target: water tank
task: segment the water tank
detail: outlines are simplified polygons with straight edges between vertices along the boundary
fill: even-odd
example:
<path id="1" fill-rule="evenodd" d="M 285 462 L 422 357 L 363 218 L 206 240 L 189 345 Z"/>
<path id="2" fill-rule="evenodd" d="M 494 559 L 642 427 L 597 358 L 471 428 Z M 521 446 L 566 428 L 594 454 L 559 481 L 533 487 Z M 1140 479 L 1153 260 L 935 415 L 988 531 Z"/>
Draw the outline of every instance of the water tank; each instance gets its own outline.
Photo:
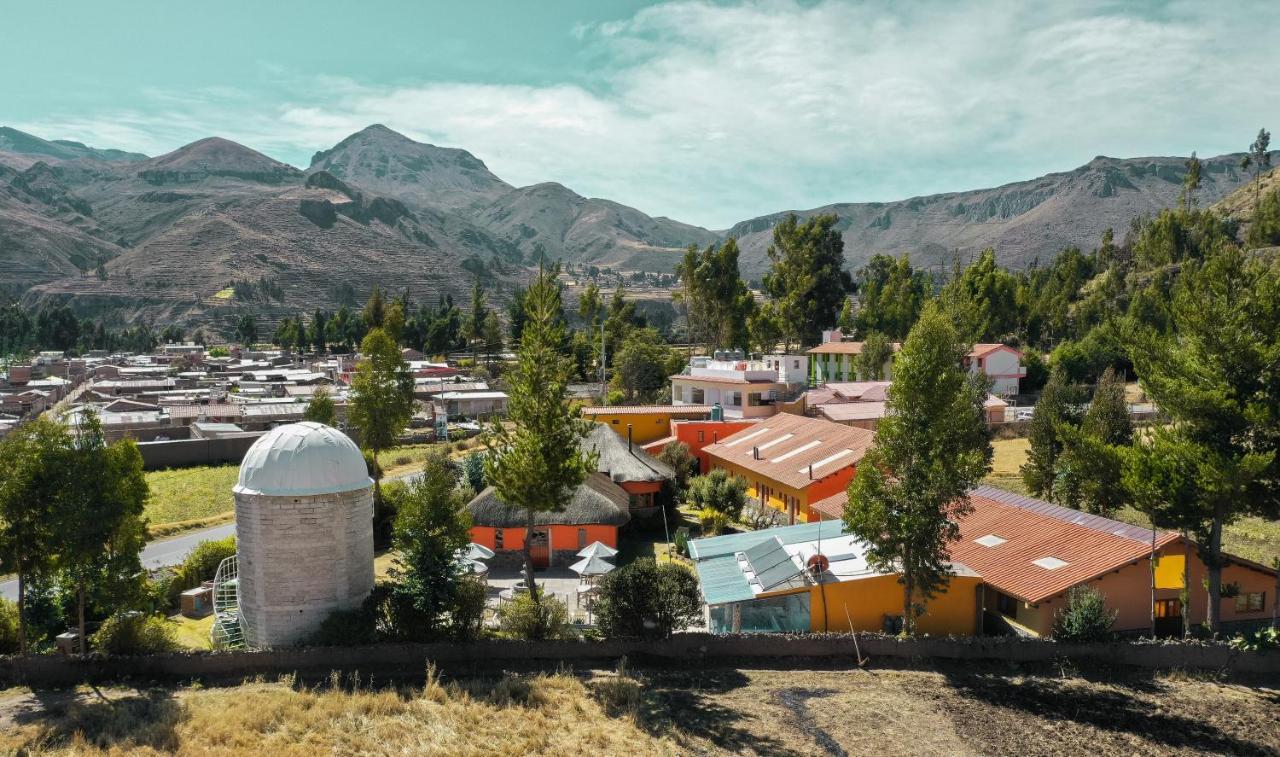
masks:
<path id="1" fill-rule="evenodd" d="M 234 489 L 239 570 L 239 603 L 247 645 L 256 648 L 287 646 L 307 639 L 333 610 L 358 608 L 374 586 L 372 483 L 361 451 L 351 439 L 338 430 L 322 424 L 305 422 L 277 427 L 261 437 L 245 454 Z"/>
<path id="2" fill-rule="evenodd" d="M 710 420 L 715 421 L 723 421 L 723 409 L 720 403 L 714 403 L 711 408 L 710 416 Z"/>

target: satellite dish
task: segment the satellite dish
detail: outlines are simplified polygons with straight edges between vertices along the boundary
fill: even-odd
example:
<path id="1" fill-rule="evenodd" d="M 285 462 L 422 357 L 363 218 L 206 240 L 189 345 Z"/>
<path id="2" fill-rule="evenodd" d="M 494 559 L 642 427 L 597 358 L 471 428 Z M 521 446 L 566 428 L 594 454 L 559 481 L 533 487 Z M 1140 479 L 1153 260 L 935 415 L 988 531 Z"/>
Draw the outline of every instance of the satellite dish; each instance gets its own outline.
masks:
<path id="1" fill-rule="evenodd" d="M 813 554 L 806 562 L 807 569 L 813 574 L 817 575 L 828 570 L 830 566 L 830 561 L 825 555 L 819 554 Z"/>

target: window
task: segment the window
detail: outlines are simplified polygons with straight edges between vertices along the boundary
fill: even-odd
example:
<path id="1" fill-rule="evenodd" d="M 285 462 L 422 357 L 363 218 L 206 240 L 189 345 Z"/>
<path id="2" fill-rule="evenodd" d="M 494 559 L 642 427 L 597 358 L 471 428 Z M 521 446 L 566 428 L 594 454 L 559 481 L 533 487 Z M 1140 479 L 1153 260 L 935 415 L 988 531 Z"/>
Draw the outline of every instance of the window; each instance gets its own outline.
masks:
<path id="1" fill-rule="evenodd" d="M 741 406 L 742 400 L 742 396 L 741 392 L 732 392 L 730 396 L 730 405 L 737 407 Z"/>
<path id="2" fill-rule="evenodd" d="M 748 396 L 748 405 L 754 407 L 761 405 L 761 395 L 758 393 L 749 393 Z"/>
<path id="3" fill-rule="evenodd" d="M 1235 601 L 1235 608 L 1236 612 L 1260 612 L 1264 609 L 1265 603 L 1265 592 L 1251 592 L 1238 594 Z"/>
<path id="4" fill-rule="evenodd" d="M 1017 600 L 1011 596 L 1001 593 L 997 593 L 996 600 L 996 608 L 999 613 L 1006 616 L 1016 618 L 1017 614 Z"/>
<path id="5" fill-rule="evenodd" d="M 1181 601 L 1178 599 L 1163 599 L 1155 601 L 1154 606 L 1155 615 L 1156 619 L 1168 619 L 1181 617 Z"/>
<path id="6" fill-rule="evenodd" d="M 504 532 L 503 529 L 495 529 L 494 544 L 496 550 L 501 550 L 504 548 L 503 541 L 503 536 Z"/>
<path id="7" fill-rule="evenodd" d="M 704 435 L 705 431 L 699 430 L 697 435 L 697 439 L 699 443 L 703 443 L 705 440 Z"/>
<path id="8" fill-rule="evenodd" d="M 704 390 L 701 388 L 692 388 L 692 404 L 703 404 L 705 400 Z"/>
<path id="9" fill-rule="evenodd" d="M 619 419 L 614 419 L 610 422 L 614 425 L 619 425 L 620 421 Z"/>
<path id="10" fill-rule="evenodd" d="M 587 532 L 585 528 L 578 528 L 578 546 L 580 549 L 586 547 L 587 543 Z"/>

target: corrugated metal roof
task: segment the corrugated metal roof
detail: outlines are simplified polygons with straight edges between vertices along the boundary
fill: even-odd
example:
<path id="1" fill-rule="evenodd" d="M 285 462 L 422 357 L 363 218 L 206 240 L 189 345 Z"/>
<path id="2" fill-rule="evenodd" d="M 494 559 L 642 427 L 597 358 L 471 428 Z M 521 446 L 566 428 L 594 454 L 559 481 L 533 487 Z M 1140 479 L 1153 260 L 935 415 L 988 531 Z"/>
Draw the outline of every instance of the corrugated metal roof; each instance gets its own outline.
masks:
<path id="1" fill-rule="evenodd" d="M 1152 533 L 1149 529 L 1066 508 L 983 484 L 970 492 L 973 511 L 960 520 L 961 538 L 950 545 L 951 557 L 978 572 L 986 582 L 1005 593 L 1035 604 L 1150 554 Z M 814 504 L 812 509 L 829 518 L 840 518 L 848 496 L 843 492 Z M 1177 533 L 1157 532 L 1157 549 L 1177 539 Z M 978 540 L 997 542 L 988 535 L 1001 539 L 995 546 L 986 546 Z"/>
<path id="2" fill-rule="evenodd" d="M 874 440 L 874 433 L 868 430 L 841 425 L 830 421 L 782 413 L 704 448 L 712 460 L 728 462 L 750 471 L 765 479 L 798 489 L 860 461 Z M 818 464 L 846 448 L 852 452 L 824 466 Z M 760 459 L 754 458 L 753 449 L 760 449 Z M 809 474 L 809 465 L 814 465 L 813 478 Z"/>
<path id="3" fill-rule="evenodd" d="M 674 416 L 693 416 L 709 414 L 713 406 L 702 404 L 704 405 L 677 405 L 625 406 L 597 406 L 585 407 L 581 409 L 582 415 L 587 417 L 604 414 L 612 415 L 647 414 L 666 414 Z"/>

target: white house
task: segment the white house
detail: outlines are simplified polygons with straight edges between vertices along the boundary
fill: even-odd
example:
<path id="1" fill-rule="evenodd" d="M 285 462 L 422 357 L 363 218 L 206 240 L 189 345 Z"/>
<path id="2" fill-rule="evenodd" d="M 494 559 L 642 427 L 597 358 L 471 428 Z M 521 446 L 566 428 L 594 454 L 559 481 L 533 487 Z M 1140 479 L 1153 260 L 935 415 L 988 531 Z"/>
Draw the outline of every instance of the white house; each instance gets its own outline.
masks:
<path id="1" fill-rule="evenodd" d="M 1026 375 L 1026 368 L 1021 364 L 1022 353 L 1017 350 L 1004 344 L 975 344 L 963 361 L 963 366 L 972 373 L 985 373 L 993 382 L 991 392 L 999 397 L 1020 394 L 1020 379 Z"/>

